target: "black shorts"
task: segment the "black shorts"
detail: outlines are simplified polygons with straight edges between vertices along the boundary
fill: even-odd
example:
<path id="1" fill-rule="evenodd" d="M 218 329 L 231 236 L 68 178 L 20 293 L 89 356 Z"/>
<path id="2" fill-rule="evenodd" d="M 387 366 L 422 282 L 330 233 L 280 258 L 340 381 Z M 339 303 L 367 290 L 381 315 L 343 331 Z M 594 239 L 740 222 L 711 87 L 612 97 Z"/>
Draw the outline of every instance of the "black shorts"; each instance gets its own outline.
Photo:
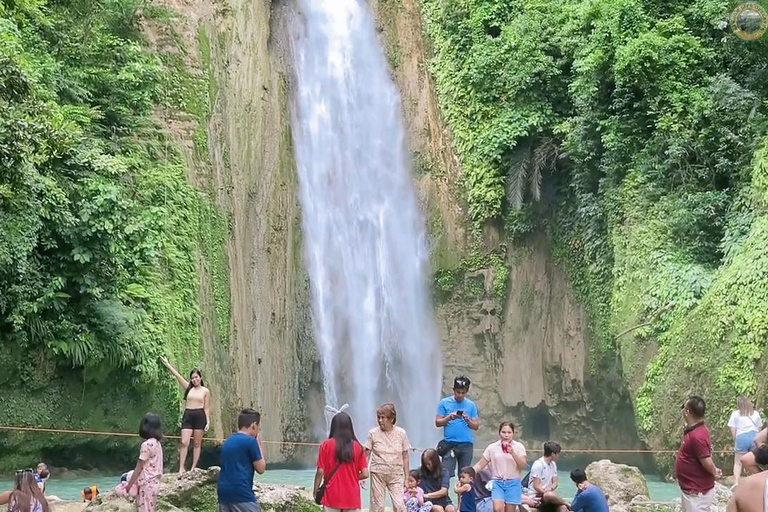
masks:
<path id="1" fill-rule="evenodd" d="M 181 426 L 182 430 L 204 430 L 207 422 L 204 409 L 185 409 L 181 422 Z"/>

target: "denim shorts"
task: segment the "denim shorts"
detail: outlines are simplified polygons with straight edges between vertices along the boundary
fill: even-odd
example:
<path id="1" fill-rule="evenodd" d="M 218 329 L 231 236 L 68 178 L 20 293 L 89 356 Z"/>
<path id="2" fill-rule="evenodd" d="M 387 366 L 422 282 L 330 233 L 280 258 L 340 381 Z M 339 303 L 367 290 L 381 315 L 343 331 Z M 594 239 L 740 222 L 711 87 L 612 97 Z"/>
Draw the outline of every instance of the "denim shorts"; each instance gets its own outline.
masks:
<path id="1" fill-rule="evenodd" d="M 757 433 L 756 431 L 752 431 L 737 435 L 735 439 L 734 451 L 738 453 L 744 453 L 749 452 L 751 448 Z"/>
<path id="2" fill-rule="evenodd" d="M 522 491 L 521 479 L 517 478 L 518 479 L 500 480 L 494 479 L 492 489 L 492 500 L 503 500 L 505 504 L 521 505 Z"/>

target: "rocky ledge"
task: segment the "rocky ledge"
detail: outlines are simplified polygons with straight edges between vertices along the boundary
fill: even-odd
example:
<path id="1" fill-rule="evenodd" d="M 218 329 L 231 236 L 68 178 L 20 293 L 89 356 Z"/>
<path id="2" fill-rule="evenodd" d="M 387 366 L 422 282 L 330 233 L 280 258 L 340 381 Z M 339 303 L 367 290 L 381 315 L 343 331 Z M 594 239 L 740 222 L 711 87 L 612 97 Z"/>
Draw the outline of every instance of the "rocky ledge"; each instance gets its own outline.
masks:
<path id="1" fill-rule="evenodd" d="M 601 460 L 590 464 L 586 469 L 588 480 L 602 489 L 606 495 L 611 512 L 678 512 L 682 511 L 680 499 L 668 502 L 652 501 L 649 497 L 649 493 L 646 479 L 638 468 L 621 464 L 615 464 L 608 460 Z M 716 483 L 716 494 L 710 512 L 725 512 L 727 504 L 732 494 L 730 490 L 723 485 Z"/>
<path id="2" fill-rule="evenodd" d="M 197 470 L 186 473 L 180 478 L 174 474 L 163 475 L 158 501 L 158 511 L 167 512 L 218 512 L 216 489 L 220 468 L 212 467 L 207 470 Z M 311 497 L 310 493 L 303 487 L 254 483 L 254 490 L 264 512 L 316 512 L 320 510 Z M 118 496 L 112 490 L 98 496 L 94 502 L 85 507 L 84 504 L 61 502 L 53 505 L 53 512 L 133 512 L 137 510 L 135 502 Z"/>

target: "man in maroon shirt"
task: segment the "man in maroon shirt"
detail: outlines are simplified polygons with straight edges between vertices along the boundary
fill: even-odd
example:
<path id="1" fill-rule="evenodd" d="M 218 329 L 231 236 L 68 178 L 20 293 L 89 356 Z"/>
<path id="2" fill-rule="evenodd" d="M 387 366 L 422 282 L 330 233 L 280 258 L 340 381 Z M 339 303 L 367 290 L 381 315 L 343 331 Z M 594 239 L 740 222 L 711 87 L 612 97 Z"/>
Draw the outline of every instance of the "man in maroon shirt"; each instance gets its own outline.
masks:
<path id="1" fill-rule="evenodd" d="M 686 424 L 682 441 L 675 464 L 675 471 L 682 494 L 682 512 L 708 512 L 713 501 L 715 480 L 722 477 L 722 472 L 713 464 L 710 433 L 704 422 L 706 407 L 704 400 L 697 396 L 690 396 L 683 405 L 682 410 L 683 417 Z"/>

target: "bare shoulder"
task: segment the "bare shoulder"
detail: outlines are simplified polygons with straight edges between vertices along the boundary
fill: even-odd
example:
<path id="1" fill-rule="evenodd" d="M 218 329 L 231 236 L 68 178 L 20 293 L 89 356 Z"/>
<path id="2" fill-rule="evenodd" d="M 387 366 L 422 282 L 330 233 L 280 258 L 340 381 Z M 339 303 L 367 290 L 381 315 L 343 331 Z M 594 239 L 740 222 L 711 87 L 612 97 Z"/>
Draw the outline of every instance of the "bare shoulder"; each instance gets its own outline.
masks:
<path id="1" fill-rule="evenodd" d="M 737 510 L 743 511 L 762 510 L 761 506 L 754 505 L 762 505 L 764 492 L 766 483 L 766 473 L 759 473 L 751 476 L 741 478 L 739 484 L 734 491 L 732 499 L 737 504 Z"/>
<path id="2" fill-rule="evenodd" d="M 211 394 L 210 389 L 204 386 L 201 386 L 204 394 L 209 395 Z"/>

